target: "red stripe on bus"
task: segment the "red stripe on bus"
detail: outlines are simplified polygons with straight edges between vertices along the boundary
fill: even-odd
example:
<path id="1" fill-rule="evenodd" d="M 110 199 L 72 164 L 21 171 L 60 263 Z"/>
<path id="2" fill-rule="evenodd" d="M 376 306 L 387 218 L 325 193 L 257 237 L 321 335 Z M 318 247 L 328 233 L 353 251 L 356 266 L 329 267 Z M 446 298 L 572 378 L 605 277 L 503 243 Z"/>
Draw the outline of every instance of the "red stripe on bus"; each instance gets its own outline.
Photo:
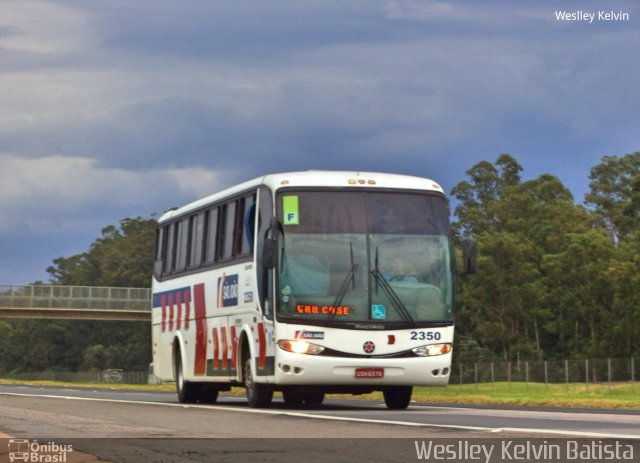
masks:
<path id="1" fill-rule="evenodd" d="M 259 368 L 264 368 L 266 365 L 266 339 L 264 327 L 264 323 L 258 323 L 258 330 L 259 352 L 259 360 L 258 364 Z"/>
<path id="2" fill-rule="evenodd" d="M 173 331 L 174 329 L 174 302 L 173 293 L 169 293 L 168 298 L 169 321 L 169 331 Z"/>
<path id="3" fill-rule="evenodd" d="M 204 284 L 202 283 L 194 286 L 194 303 L 196 330 L 195 360 L 194 365 L 194 374 L 198 375 L 202 375 L 206 373 L 207 332 L 206 311 Z"/>
<path id="4" fill-rule="evenodd" d="M 164 332 L 166 331 L 167 308 L 166 305 L 166 296 L 163 294 L 161 297 L 162 314 L 161 331 Z"/>
<path id="5" fill-rule="evenodd" d="M 216 371 L 219 367 L 219 349 L 218 336 L 218 332 L 216 327 L 215 326 L 212 330 L 213 356 L 213 361 L 212 368 Z"/>
<path id="6" fill-rule="evenodd" d="M 177 317 L 177 330 L 181 330 L 182 312 L 182 294 L 179 290 L 176 294 Z"/>
<path id="7" fill-rule="evenodd" d="M 184 327 L 185 329 L 189 329 L 190 315 L 190 289 L 186 288 L 184 293 L 185 305 L 185 323 Z"/>
<path id="8" fill-rule="evenodd" d="M 235 368 L 236 366 L 237 354 L 237 339 L 236 330 L 235 326 L 231 326 L 233 327 L 230 327 L 232 354 L 231 364 L 231 368 Z"/>
<path id="9" fill-rule="evenodd" d="M 221 327 L 222 348 L 222 369 L 227 369 L 228 367 L 228 351 L 227 332 L 225 327 Z"/>

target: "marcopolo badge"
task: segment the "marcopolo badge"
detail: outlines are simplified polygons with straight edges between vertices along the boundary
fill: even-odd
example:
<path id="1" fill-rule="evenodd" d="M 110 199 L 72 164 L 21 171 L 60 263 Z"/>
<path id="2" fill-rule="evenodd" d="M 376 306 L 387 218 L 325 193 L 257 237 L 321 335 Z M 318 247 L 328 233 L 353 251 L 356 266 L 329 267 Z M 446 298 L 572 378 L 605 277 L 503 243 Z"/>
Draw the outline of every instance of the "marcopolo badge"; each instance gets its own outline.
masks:
<path id="1" fill-rule="evenodd" d="M 375 344 L 371 341 L 366 341 L 363 346 L 363 349 L 365 353 L 370 354 L 374 352 L 375 350 Z"/>

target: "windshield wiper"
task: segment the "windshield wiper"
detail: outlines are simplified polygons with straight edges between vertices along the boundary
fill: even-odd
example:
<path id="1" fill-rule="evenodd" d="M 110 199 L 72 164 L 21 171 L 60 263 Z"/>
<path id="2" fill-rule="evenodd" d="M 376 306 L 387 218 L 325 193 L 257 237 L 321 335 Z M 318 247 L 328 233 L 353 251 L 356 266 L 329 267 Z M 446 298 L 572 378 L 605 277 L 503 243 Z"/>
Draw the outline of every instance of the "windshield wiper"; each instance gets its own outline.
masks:
<path id="1" fill-rule="evenodd" d="M 398 313 L 413 327 L 415 327 L 415 321 L 406 307 L 400 298 L 384 276 L 379 270 L 378 265 L 378 249 L 376 246 L 375 263 L 375 267 L 371 272 L 376 281 L 376 292 L 379 284 L 383 291 L 390 300 Z"/>
<path id="2" fill-rule="evenodd" d="M 352 243 L 350 241 L 350 257 L 351 267 L 344 280 L 343 281 L 341 286 L 332 305 L 334 307 L 334 311 L 330 310 L 327 316 L 327 326 L 335 316 L 335 309 L 339 306 L 347 292 L 349 287 L 349 283 L 351 283 L 352 289 L 355 289 L 355 272 L 359 265 L 354 262 L 353 249 Z"/>

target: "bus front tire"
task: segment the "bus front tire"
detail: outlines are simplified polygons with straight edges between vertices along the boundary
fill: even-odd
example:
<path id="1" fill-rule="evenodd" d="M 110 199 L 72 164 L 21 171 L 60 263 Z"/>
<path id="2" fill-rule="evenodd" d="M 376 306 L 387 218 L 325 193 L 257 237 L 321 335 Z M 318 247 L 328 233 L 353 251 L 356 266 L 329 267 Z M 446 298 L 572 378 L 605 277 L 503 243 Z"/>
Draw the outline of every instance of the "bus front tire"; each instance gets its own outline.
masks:
<path id="1" fill-rule="evenodd" d="M 285 404 L 292 406 L 301 406 L 303 403 L 308 406 L 317 405 L 321 405 L 324 400 L 325 395 L 324 391 L 317 389 L 309 389 L 292 387 L 283 390 L 282 393 Z"/>
<path id="2" fill-rule="evenodd" d="M 412 386 L 391 386 L 383 389 L 383 394 L 385 403 L 388 409 L 397 410 L 406 409 L 411 401 L 412 390 Z"/>
<path id="3" fill-rule="evenodd" d="M 199 385 L 194 383 L 189 382 L 184 379 L 184 373 L 180 354 L 178 353 L 175 360 L 176 368 L 176 390 L 179 401 L 183 403 L 194 403 L 197 401 L 199 393 Z"/>
<path id="4" fill-rule="evenodd" d="M 325 397 L 325 393 L 320 390 L 312 390 L 306 392 L 304 400 L 306 405 L 321 405 L 323 402 Z"/>
<path id="5" fill-rule="evenodd" d="M 284 403 L 290 406 L 301 406 L 305 398 L 301 390 L 297 389 L 284 389 L 282 392 Z"/>
<path id="6" fill-rule="evenodd" d="M 219 391 L 215 385 L 207 384 L 202 384 L 199 391 L 199 402 L 207 404 L 212 404 L 216 403 L 218 397 Z"/>
<path id="7" fill-rule="evenodd" d="M 251 359 L 245 359 L 244 368 L 244 372 L 243 376 L 247 399 L 251 408 L 262 408 L 269 407 L 271 403 L 273 395 L 273 389 L 267 385 L 255 382 L 251 369 Z"/>

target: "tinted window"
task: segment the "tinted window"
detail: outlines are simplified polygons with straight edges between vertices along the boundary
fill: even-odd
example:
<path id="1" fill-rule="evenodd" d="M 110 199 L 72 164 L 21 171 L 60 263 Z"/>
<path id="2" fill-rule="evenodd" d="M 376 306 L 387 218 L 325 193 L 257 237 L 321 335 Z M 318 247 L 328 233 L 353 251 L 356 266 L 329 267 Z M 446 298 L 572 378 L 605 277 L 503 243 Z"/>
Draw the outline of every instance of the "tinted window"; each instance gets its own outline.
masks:
<path id="1" fill-rule="evenodd" d="M 233 246 L 234 242 L 233 238 L 233 234 L 235 226 L 235 217 L 236 205 L 235 201 L 224 205 L 225 212 L 224 216 L 223 249 L 222 259 L 227 259 L 233 256 Z"/>
<path id="2" fill-rule="evenodd" d="M 175 228 L 173 224 L 172 224 L 165 226 L 166 244 L 166 251 L 164 255 L 164 266 L 163 273 L 166 274 L 171 273 L 173 268 L 174 258 L 174 233 Z"/>
<path id="3" fill-rule="evenodd" d="M 216 260 L 217 239 L 218 235 L 217 233 L 218 221 L 218 208 L 215 208 L 208 211 L 207 229 L 206 250 L 206 262 L 210 263 Z"/>
<path id="4" fill-rule="evenodd" d="M 203 251 L 203 244 L 205 224 L 205 214 L 203 211 L 192 218 L 191 239 L 191 244 L 190 267 L 196 267 L 202 263 Z"/>
<path id="5" fill-rule="evenodd" d="M 255 221 L 255 194 L 245 198 L 244 205 L 244 209 L 242 217 L 242 227 L 244 231 L 241 249 L 241 254 L 247 254 L 252 252 L 253 248 Z"/>
<path id="6" fill-rule="evenodd" d="M 186 267 L 187 252 L 188 236 L 188 226 L 189 220 L 185 219 L 177 223 L 177 238 L 176 261 L 176 265 L 175 267 L 177 271 L 184 270 Z"/>

